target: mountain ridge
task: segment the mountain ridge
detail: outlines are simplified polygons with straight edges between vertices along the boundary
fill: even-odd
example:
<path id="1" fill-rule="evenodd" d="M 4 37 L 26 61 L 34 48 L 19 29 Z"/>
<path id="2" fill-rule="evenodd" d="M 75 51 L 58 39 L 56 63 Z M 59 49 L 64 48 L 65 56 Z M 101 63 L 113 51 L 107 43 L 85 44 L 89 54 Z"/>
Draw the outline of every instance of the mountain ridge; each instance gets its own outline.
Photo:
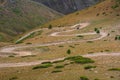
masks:
<path id="1" fill-rule="evenodd" d="M 47 6 L 59 12 L 64 14 L 68 14 L 76 11 L 81 10 L 88 7 L 93 5 L 99 2 L 101 0 L 32 0 L 34 1 L 42 3 Z"/>

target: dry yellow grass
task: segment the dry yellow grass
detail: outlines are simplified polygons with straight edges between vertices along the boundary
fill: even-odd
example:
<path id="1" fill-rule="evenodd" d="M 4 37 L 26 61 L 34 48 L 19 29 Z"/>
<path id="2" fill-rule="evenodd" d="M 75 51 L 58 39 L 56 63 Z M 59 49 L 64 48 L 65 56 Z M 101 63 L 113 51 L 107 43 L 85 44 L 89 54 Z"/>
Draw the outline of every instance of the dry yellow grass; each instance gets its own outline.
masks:
<path id="1" fill-rule="evenodd" d="M 60 26 L 58 25 L 65 26 L 72 25 L 79 22 L 86 22 L 86 21 L 91 23 L 88 27 L 81 29 L 83 30 L 77 31 L 73 31 L 68 34 L 88 32 L 94 31 L 94 28 L 99 28 L 109 34 L 111 34 L 110 35 L 100 40 L 91 42 L 74 43 L 68 44 L 64 44 L 53 46 L 43 47 L 39 47 L 24 49 L 25 50 L 31 50 L 33 53 L 34 54 L 32 55 L 37 54 L 37 56 L 31 57 L 23 57 L 25 58 L 17 57 L 0 58 L 0 62 L 14 62 L 33 61 L 51 59 L 56 59 L 56 58 L 72 56 L 85 54 L 89 54 L 101 52 L 109 52 L 107 53 L 116 52 L 120 52 L 120 41 L 118 41 L 114 40 L 115 36 L 120 34 L 120 16 L 116 16 L 116 14 L 120 14 L 120 10 L 116 9 L 114 10 L 110 7 L 114 4 L 113 2 L 115 1 L 111 0 L 107 0 L 97 5 L 82 11 L 71 14 L 65 17 L 58 20 L 56 20 L 44 25 L 43 27 L 47 27 L 50 23 L 51 24 L 54 26 Z M 101 80 L 119 80 L 120 78 L 120 72 L 109 72 L 108 69 L 113 68 L 118 68 L 120 67 L 119 63 L 120 59 L 119 56 L 115 56 L 117 57 L 94 57 L 95 63 L 91 64 L 97 66 L 97 68 L 92 70 L 84 70 L 84 65 L 71 64 L 66 66 L 67 67 L 60 69 L 63 71 L 60 73 L 54 73 L 56 74 L 50 73 L 54 70 L 54 66 L 62 64 L 65 64 L 63 63 L 59 63 L 54 65 L 53 67 L 45 69 L 33 70 L 32 69 L 33 66 L 29 67 L 11 68 L 1 68 L 0 71 L 0 79 L 3 80 L 7 80 L 13 77 L 17 77 L 18 79 L 16 80 L 79 80 L 80 78 L 80 76 L 86 76 L 91 80 L 95 80 L 93 79 L 97 78 Z M 52 42 L 58 40 L 64 40 L 74 38 L 72 37 L 61 37 L 56 38 L 44 37 L 47 35 L 55 31 L 57 31 L 53 29 L 49 30 L 47 30 L 42 33 L 42 35 L 36 36 L 33 38 L 32 38 L 25 40 L 23 44 L 26 43 L 35 43 Z M 88 40 L 88 38 L 94 38 L 99 36 L 100 35 L 95 35 L 93 36 L 86 36 Z M 71 54 L 69 55 L 65 52 L 69 49 L 71 50 Z M 106 16 L 101 13 L 106 12 L 107 15 Z M 97 16 L 95 16 L 99 13 L 101 15 Z M 44 38 L 39 38 L 42 37 Z"/>
<path id="2" fill-rule="evenodd" d="M 98 66 L 94 69 L 89 70 L 85 70 L 84 67 L 89 64 L 83 65 L 77 64 L 70 64 L 64 67 L 65 68 L 57 69 L 53 68 L 58 65 L 63 65 L 66 63 L 58 63 L 53 65 L 52 67 L 45 69 L 32 70 L 33 66 L 29 67 L 13 68 L 4 68 L 0 69 L 0 74 L 1 72 L 0 79 L 3 80 L 8 80 L 14 77 L 18 78 L 16 79 L 19 80 L 79 80 L 81 76 L 87 76 L 88 78 L 93 80 L 97 78 L 97 79 L 104 80 L 119 80 L 119 74 L 120 72 L 114 71 L 116 72 L 112 71 L 108 71 L 108 69 L 113 68 L 119 67 L 119 62 L 115 62 L 120 60 L 120 58 L 118 57 L 96 57 L 98 58 L 93 58 L 96 62 L 92 64 L 90 64 L 88 65 L 93 65 Z M 59 73 L 50 73 L 55 70 L 59 70 L 63 71 Z M 112 58 L 112 62 L 111 60 Z M 106 62 L 107 60 L 107 64 Z"/>

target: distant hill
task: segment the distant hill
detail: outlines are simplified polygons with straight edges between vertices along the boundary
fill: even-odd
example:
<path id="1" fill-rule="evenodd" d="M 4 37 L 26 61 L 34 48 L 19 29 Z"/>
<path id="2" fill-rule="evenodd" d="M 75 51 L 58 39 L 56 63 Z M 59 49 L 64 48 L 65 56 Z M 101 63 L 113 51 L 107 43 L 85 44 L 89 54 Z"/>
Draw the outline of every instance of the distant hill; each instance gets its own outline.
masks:
<path id="1" fill-rule="evenodd" d="M 88 7 L 93 5 L 100 1 L 101 0 L 33 0 L 41 3 L 42 3 L 51 8 L 61 13 L 66 14 L 74 12 Z"/>
<path id="2" fill-rule="evenodd" d="M 44 23 L 54 19 L 58 18 L 62 16 L 63 15 L 47 7 L 40 3 L 35 2 L 30 0 L 0 0 L 0 41 L 6 41 L 6 40 L 10 41 L 15 36 L 23 33 L 28 30 L 37 26 L 39 26 Z"/>

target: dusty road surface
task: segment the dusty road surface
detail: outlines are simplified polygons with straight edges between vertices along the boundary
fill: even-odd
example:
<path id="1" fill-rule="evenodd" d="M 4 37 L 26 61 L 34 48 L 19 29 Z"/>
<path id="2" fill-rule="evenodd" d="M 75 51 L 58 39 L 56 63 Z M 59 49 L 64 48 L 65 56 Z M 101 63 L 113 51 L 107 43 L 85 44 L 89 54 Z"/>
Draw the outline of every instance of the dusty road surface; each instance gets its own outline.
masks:
<path id="1" fill-rule="evenodd" d="M 38 44 L 26 45 L 16 45 L 18 46 L 14 45 L 13 45 L 1 48 L 0 51 L 0 53 L 4 53 L 2 54 L 7 53 L 12 53 L 17 55 L 15 56 L 19 55 L 17 56 L 23 56 L 32 55 L 31 52 L 25 51 L 14 51 L 17 49 L 27 48 L 32 47 L 49 46 L 56 45 L 68 43 L 82 42 L 87 41 L 92 41 L 99 40 L 107 36 L 107 33 L 106 33 L 102 31 L 101 31 L 99 35 L 102 35 L 98 38 L 97 38 L 89 40 L 85 40 L 73 41 L 75 40 L 68 41 L 70 40 L 65 41 L 55 42 L 42 44 Z M 78 29 L 81 29 L 86 27 L 90 24 L 88 23 L 80 23 L 75 25 L 74 25 L 70 27 L 72 29 L 69 30 L 57 32 L 55 32 L 49 35 L 49 36 L 53 37 L 52 36 L 60 37 L 58 36 L 71 36 L 86 35 L 91 35 L 98 34 L 96 32 L 92 32 L 79 34 L 65 35 L 60 35 L 60 33 L 66 32 L 70 32 L 76 30 L 76 26 L 79 26 L 80 24 L 80 28 Z M 36 30 L 29 33 L 24 36 L 18 40 L 16 41 L 18 41 L 28 36 L 34 32 L 40 31 L 41 29 L 40 30 Z"/>
<path id="2" fill-rule="evenodd" d="M 0 63 L 0 68 L 11 67 L 17 67 L 30 66 L 36 65 L 40 64 L 44 62 L 54 62 L 55 61 L 64 60 L 66 58 L 56 58 L 58 59 L 48 60 L 43 60 L 31 62 L 26 62 L 12 63 Z M 92 58 L 95 57 L 100 57 L 107 56 L 111 56 L 115 57 L 116 56 L 120 56 L 120 53 L 93 53 L 95 54 L 90 54 L 82 55 L 80 56 Z M 104 61 L 103 60 L 103 62 L 104 62 Z"/>
<path id="3" fill-rule="evenodd" d="M 41 44 L 24 45 L 13 45 L 1 48 L 0 51 L 0 53 L 11 53 L 18 54 L 20 56 L 32 55 L 32 54 L 31 52 L 19 51 L 15 51 L 16 49 L 25 48 L 34 47 L 47 46 L 56 45 L 68 43 L 80 42 L 87 41 L 94 41 L 99 40 L 107 36 L 107 33 L 103 32 L 105 31 L 100 31 L 99 35 L 102 35 L 98 38 L 87 40 L 73 41 L 75 40 L 71 41 L 66 41 L 56 42 Z M 60 60 L 62 60 L 65 58 L 57 58 L 59 59 L 47 60 L 43 60 L 32 62 L 27 62 L 11 63 L 0 63 L 0 68 L 9 67 L 15 67 L 30 66 L 40 64 L 43 62 L 48 62 L 46 61 L 52 62 Z M 58 36 L 70 36 L 85 35 L 93 35 L 98 33 L 95 32 L 91 32 L 79 34 L 65 35 L 60 35 L 60 33 L 66 32 L 70 32 L 76 30 L 76 27 L 80 25 L 80 28 L 78 29 L 81 29 L 86 27 L 90 24 L 88 23 L 80 23 L 78 24 L 77 24 L 73 26 L 70 27 L 70 30 L 55 32 L 49 35 L 49 36 L 53 37 L 52 36 L 60 37 Z M 110 56 L 120 56 L 120 53 L 98 53 L 94 54 L 91 54 L 81 55 L 85 57 L 91 57 L 89 58 L 95 57 Z M 28 36 L 34 32 L 38 31 L 40 30 L 36 30 L 34 31 L 29 33 L 18 40 L 16 41 L 18 41 Z"/>

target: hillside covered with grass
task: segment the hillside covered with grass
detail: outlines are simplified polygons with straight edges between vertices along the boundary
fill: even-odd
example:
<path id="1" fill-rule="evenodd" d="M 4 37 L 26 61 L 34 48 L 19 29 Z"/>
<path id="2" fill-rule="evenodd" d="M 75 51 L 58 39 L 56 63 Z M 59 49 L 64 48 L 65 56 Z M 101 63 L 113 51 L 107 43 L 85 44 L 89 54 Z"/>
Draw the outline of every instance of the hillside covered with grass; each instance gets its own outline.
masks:
<path id="1" fill-rule="evenodd" d="M 58 19 L 51 21 L 46 24 L 44 24 L 30 32 L 26 32 L 26 34 L 21 36 L 20 34 L 18 40 L 16 40 L 16 44 L 10 45 L 4 44 L 5 46 L 0 48 L 0 80 L 120 80 L 120 0 L 101 0 L 101 2 L 93 6 L 88 8 L 81 11 L 76 12 Z"/>
<path id="2" fill-rule="evenodd" d="M 13 37 L 23 33 L 28 30 L 32 28 L 36 27 L 44 23 L 54 19 L 58 18 L 63 15 L 59 13 L 39 3 L 29 0 L 0 0 L 0 41 L 4 41 L 8 40 L 9 41 L 13 39 Z"/>
<path id="3" fill-rule="evenodd" d="M 81 11 L 78 11 L 72 14 L 68 15 L 63 18 L 58 19 L 50 22 L 49 23 L 44 25 L 43 27 L 45 27 L 49 25 L 51 25 L 55 27 L 59 26 L 63 26 L 70 25 L 80 22 L 89 21 L 93 21 L 93 20 L 95 21 L 104 19 L 108 19 L 109 20 L 118 18 L 119 20 L 120 16 L 120 0 L 101 0 L 101 2 L 94 6 L 93 4 L 93 6 L 88 8 Z"/>

